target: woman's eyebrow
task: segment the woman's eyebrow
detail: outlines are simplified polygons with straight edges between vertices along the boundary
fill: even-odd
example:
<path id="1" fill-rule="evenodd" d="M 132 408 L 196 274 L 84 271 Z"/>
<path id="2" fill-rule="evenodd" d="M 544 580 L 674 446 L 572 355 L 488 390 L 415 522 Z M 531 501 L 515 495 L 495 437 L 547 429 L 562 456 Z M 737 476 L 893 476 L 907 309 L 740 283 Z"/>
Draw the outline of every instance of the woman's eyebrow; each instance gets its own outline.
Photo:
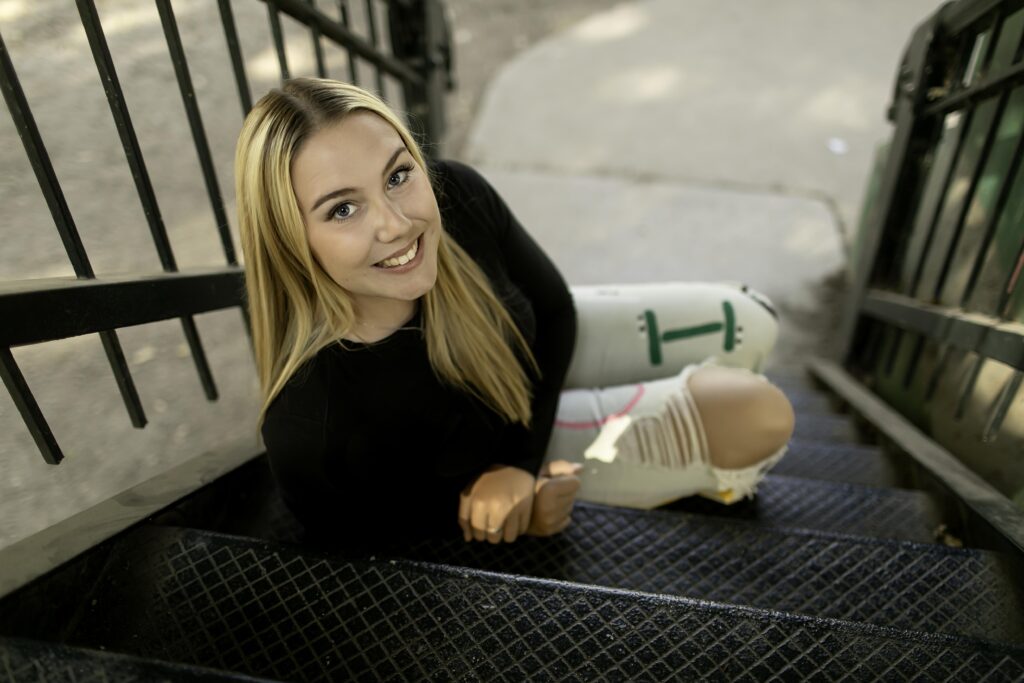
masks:
<path id="1" fill-rule="evenodd" d="M 355 188 L 348 188 L 338 189 L 324 195 L 315 202 L 310 210 L 311 213 L 324 203 L 335 197 L 355 191 Z M 381 177 L 386 176 L 388 170 L 403 151 L 406 151 L 406 147 L 403 146 L 396 149 L 384 166 Z"/>

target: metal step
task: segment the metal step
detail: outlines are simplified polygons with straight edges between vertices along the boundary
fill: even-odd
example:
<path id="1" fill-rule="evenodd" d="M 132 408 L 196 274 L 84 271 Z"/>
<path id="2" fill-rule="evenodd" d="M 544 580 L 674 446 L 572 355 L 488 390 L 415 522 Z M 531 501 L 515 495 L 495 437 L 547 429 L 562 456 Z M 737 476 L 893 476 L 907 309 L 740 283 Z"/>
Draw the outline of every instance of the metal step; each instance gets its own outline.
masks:
<path id="1" fill-rule="evenodd" d="M 522 538 L 513 545 L 466 544 L 460 539 L 435 539 L 407 548 L 387 548 L 392 555 L 582 582 L 869 622 L 875 624 L 970 634 L 994 638 L 1024 638 L 1015 608 L 1012 574 L 1005 569 L 1003 556 L 981 551 L 778 527 L 671 510 L 637 511 L 578 502 L 568 531 L 551 539 Z M 291 517 L 278 496 L 271 493 L 259 509 L 229 503 L 238 510 L 238 519 L 216 530 L 289 543 L 302 542 L 301 528 Z M 795 492 L 806 482 L 783 478 L 775 480 Z M 838 500 L 852 501 L 848 488 L 838 487 Z M 872 513 L 879 498 L 869 496 L 865 507 Z M 864 512 L 856 506 L 847 513 L 856 520 Z M 721 513 L 734 509 L 707 502 Z M 871 531 L 878 521 L 862 519 Z M 931 541 L 927 526 L 917 532 Z M 354 558 L 370 554 L 353 548 Z M 886 508 L 903 517 L 898 506 Z"/>
<path id="2" fill-rule="evenodd" d="M 883 488 L 775 474 L 773 470 L 759 486 L 756 497 L 727 506 L 696 496 L 674 502 L 660 509 L 738 520 L 760 526 L 805 529 L 878 538 L 932 543 L 943 520 L 936 504 L 928 495 L 918 491 Z M 195 527 L 282 542 L 297 542 L 301 536 L 301 527 L 284 505 L 274 485 L 265 459 L 261 458 L 225 478 L 218 492 L 206 491 L 155 519 L 160 524 Z"/>
<path id="3" fill-rule="evenodd" d="M 879 448 L 874 446 L 793 439 L 785 456 L 771 470 L 772 474 L 827 481 L 840 482 L 878 487 L 901 488 L 910 488 L 894 462 Z"/>
<path id="4" fill-rule="evenodd" d="M 1024 675 L 1024 648 L 961 637 L 926 634 L 679 598 L 392 559 L 342 561 L 241 538 L 171 528 L 145 527 L 120 539 L 93 594 L 85 597 L 89 607 L 67 640 L 78 644 L 291 681 L 366 679 L 587 680 L 668 680 L 679 676 L 763 679 L 783 673 L 794 678 L 819 677 L 833 681 L 919 678 L 941 680 L 1014 680 Z"/>
<path id="5" fill-rule="evenodd" d="M 816 481 L 778 474 L 768 474 L 758 488 L 756 497 L 727 506 L 698 497 L 682 499 L 668 505 L 665 509 L 743 520 L 749 523 L 779 527 L 792 527 L 871 537 L 932 543 L 936 531 L 943 522 L 938 506 L 932 498 L 918 491 L 887 489 L 825 481 Z"/>
<path id="6" fill-rule="evenodd" d="M 130 681 L 169 681 L 180 682 L 235 681 L 241 683 L 262 681 L 266 679 L 201 667 L 170 663 L 112 653 L 15 638 L 0 638 L 0 678 L 6 683 L 68 683 Z"/>
<path id="7" fill-rule="evenodd" d="M 802 413 L 836 415 L 837 411 L 829 397 L 829 395 L 818 390 L 802 387 L 780 387 L 793 407 L 795 412 Z"/>
<path id="8" fill-rule="evenodd" d="M 755 528 L 736 522 L 675 513 L 631 510 L 581 503 L 573 511 L 573 523 L 563 534 L 550 538 L 522 538 L 514 544 L 465 543 L 461 538 L 433 539 L 408 547 L 389 547 L 386 552 L 394 556 L 494 571 L 693 598 L 821 617 L 829 617 L 903 629 L 954 634 L 1024 644 L 1024 619 L 1016 574 L 1007 557 L 991 552 L 903 542 L 871 540 L 832 534 Z"/>
<path id="9" fill-rule="evenodd" d="M 819 441 L 834 443 L 863 444 L 865 439 L 858 431 L 851 418 L 842 415 L 802 414 L 796 411 L 793 438 L 802 440 Z"/>

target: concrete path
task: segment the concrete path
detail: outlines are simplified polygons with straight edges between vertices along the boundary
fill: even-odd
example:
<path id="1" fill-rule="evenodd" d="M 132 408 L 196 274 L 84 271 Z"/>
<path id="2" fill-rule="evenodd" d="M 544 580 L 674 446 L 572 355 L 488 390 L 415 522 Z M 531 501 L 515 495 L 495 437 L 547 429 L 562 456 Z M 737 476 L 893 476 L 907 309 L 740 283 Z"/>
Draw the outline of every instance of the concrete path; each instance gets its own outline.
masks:
<path id="1" fill-rule="evenodd" d="M 488 90 L 463 155 L 493 181 L 534 236 L 549 250 L 572 284 L 658 280 L 741 280 L 767 294 L 782 308 L 784 323 L 775 365 L 795 365 L 809 352 L 825 352 L 834 328 L 845 263 L 875 147 L 891 133 L 886 117 L 894 74 L 912 29 L 942 3 L 932 0 L 853 0 L 753 2 L 749 0 L 643 0 L 622 4 L 591 17 L 530 49 L 503 68 Z"/>

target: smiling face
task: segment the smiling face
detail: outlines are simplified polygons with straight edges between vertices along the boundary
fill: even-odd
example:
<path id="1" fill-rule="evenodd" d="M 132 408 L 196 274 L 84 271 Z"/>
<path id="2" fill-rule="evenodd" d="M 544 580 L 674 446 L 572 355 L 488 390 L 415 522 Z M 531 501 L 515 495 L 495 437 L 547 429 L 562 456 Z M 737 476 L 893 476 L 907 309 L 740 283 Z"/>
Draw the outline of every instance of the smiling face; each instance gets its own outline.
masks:
<path id="1" fill-rule="evenodd" d="M 317 131 L 303 143 L 291 164 L 292 184 L 302 213 L 311 250 L 328 275 L 351 295 L 358 323 L 369 330 L 361 335 L 380 337 L 407 321 L 415 310 L 415 301 L 433 287 L 437 272 L 437 253 L 441 230 L 440 212 L 427 173 L 407 150 L 399 134 L 383 119 L 369 111 L 356 111 L 340 122 Z"/>

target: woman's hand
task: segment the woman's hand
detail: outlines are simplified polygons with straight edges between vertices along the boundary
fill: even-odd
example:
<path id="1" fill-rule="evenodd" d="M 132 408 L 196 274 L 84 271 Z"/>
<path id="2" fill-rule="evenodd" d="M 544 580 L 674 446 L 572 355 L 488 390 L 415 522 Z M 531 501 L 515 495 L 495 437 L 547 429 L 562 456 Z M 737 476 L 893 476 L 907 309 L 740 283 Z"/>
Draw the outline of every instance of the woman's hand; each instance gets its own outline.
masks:
<path id="1" fill-rule="evenodd" d="M 553 460 L 543 466 L 536 482 L 531 521 L 525 534 L 533 536 L 549 536 L 559 533 L 569 526 L 575 495 L 580 487 L 580 481 L 578 475 L 583 469 L 582 465 L 564 460 Z"/>
<path id="2" fill-rule="evenodd" d="M 528 471 L 511 466 L 495 465 L 483 473 L 462 492 L 460 497 L 459 520 L 466 541 L 473 539 L 480 541 L 487 540 L 492 543 L 512 542 L 529 528 L 534 493 L 535 479 Z"/>

